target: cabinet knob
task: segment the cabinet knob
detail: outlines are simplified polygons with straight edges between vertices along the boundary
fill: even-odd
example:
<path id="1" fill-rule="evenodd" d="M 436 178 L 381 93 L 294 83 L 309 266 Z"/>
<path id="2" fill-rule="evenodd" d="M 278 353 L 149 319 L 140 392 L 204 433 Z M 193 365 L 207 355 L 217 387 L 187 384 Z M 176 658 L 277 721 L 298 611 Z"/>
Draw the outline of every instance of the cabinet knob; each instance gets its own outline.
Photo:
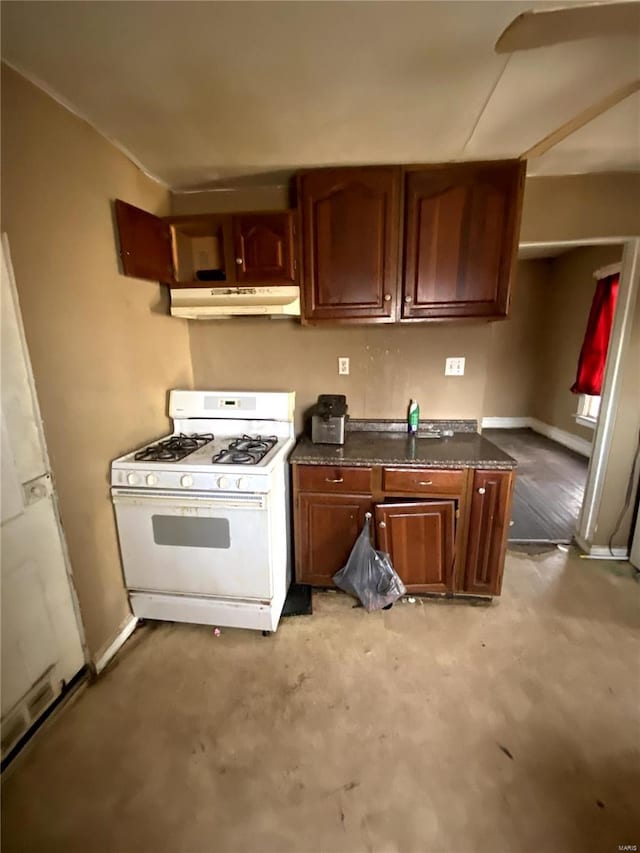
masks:
<path id="1" fill-rule="evenodd" d="M 478 493 L 479 494 L 483 495 L 486 493 L 486 489 L 483 487 L 481 487 L 477 489 Z"/>
<path id="2" fill-rule="evenodd" d="M 384 521 L 380 521 L 382 522 L 379 522 L 379 527 L 382 528 L 386 528 L 386 523 Z"/>
<path id="3" fill-rule="evenodd" d="M 384 297 L 384 301 L 387 302 L 391 301 L 391 295 L 389 294 L 385 294 Z"/>
<path id="4" fill-rule="evenodd" d="M 241 265 L 243 262 L 242 258 L 241 257 L 237 257 L 235 260 L 235 261 L 237 265 Z"/>
<path id="5" fill-rule="evenodd" d="M 412 297 L 410 296 L 406 296 L 405 299 L 405 303 L 409 303 L 409 305 L 412 301 Z"/>

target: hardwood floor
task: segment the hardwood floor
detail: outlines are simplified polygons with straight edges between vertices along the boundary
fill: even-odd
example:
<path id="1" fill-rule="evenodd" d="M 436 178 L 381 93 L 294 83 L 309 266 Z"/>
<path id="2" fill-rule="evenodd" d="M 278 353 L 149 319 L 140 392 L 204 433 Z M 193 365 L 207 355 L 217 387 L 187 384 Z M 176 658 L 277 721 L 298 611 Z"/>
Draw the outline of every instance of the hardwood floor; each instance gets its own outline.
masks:
<path id="1" fill-rule="evenodd" d="M 535 541 L 570 542 L 574 534 L 582 502 L 588 469 L 588 459 L 529 429 L 484 429 L 483 435 L 518 461 L 512 518 L 509 541 Z"/>

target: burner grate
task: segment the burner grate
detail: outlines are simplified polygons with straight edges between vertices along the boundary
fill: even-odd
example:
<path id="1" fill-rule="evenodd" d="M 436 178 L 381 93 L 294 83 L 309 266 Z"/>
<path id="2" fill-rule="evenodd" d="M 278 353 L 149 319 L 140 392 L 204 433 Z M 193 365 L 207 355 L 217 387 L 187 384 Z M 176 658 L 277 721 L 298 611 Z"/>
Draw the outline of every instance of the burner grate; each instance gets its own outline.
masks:
<path id="1" fill-rule="evenodd" d="M 244 435 L 230 441 L 228 445 L 212 457 L 212 463 L 225 464 L 241 464 L 252 465 L 256 464 L 271 450 L 278 440 L 277 436 L 252 436 Z"/>
<path id="2" fill-rule="evenodd" d="M 195 451 L 214 439 L 214 434 L 197 434 L 187 435 L 182 433 L 151 445 L 138 452 L 134 455 L 134 461 L 178 461 Z"/>

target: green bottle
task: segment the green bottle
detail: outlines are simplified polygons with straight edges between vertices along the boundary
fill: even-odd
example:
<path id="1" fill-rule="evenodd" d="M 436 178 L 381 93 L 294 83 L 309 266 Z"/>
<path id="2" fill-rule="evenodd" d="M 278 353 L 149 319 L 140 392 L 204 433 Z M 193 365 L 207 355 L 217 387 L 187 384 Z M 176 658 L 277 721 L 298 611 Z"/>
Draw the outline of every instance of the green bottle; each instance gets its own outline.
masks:
<path id="1" fill-rule="evenodd" d="M 420 413 L 419 406 L 416 400 L 411 399 L 409 404 L 408 413 L 408 433 L 411 435 L 415 435 L 418 430 Z"/>

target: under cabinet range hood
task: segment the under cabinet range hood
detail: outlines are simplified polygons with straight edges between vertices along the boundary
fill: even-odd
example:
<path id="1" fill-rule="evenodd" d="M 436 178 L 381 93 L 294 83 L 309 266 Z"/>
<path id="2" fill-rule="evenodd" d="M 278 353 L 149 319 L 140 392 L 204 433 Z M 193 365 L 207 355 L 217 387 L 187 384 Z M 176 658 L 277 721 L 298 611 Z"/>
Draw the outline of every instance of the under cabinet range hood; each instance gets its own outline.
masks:
<path id="1" fill-rule="evenodd" d="M 238 286 L 207 288 L 171 288 L 171 315 L 188 319 L 219 319 L 237 316 L 268 316 L 275 317 L 300 316 L 300 292 L 298 286 L 280 285 L 276 286 Z"/>

